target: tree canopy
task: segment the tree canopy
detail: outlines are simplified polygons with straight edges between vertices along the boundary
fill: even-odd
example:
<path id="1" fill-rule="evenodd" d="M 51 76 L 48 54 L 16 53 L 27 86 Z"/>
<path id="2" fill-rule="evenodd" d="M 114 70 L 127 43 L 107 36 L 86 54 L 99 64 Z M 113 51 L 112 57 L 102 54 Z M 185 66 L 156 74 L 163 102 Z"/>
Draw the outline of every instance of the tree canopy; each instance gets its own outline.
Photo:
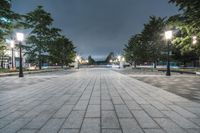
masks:
<path id="1" fill-rule="evenodd" d="M 34 58 L 34 59 L 32 58 L 32 61 L 37 62 L 38 65 L 41 70 L 43 56 L 44 58 L 46 54 L 49 46 L 59 35 L 59 33 L 61 30 L 56 28 L 52 28 L 52 24 L 53 20 L 51 17 L 50 13 L 46 12 L 43 8 L 42 6 L 38 6 L 36 9 L 24 15 L 25 21 L 25 27 L 31 29 L 31 31 L 28 37 L 26 42 L 27 46 L 25 47 L 27 51 L 27 55 L 28 53 L 30 57 L 35 57 Z"/>
<path id="2" fill-rule="evenodd" d="M 58 38 L 51 44 L 51 45 L 48 50 L 49 56 L 49 58 L 52 63 L 56 63 L 62 65 L 60 66 L 69 65 L 67 64 L 72 63 L 76 55 L 75 48 L 72 42 L 67 38 L 63 36 L 62 36 Z"/>

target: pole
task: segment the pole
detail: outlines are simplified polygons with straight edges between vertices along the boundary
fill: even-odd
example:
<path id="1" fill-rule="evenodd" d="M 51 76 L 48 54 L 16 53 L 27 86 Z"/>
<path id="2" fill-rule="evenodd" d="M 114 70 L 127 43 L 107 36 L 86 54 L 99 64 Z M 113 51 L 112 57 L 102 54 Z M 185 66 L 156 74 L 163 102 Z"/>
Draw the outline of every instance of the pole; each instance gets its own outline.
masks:
<path id="1" fill-rule="evenodd" d="M 170 54 L 169 56 L 170 52 L 170 48 L 169 47 L 170 43 L 169 45 L 170 41 L 167 41 L 167 51 L 168 49 L 167 54 L 167 69 L 166 76 L 171 76 L 170 67 Z"/>
<path id="2" fill-rule="evenodd" d="M 20 52 L 20 57 L 19 70 L 19 77 L 24 77 L 23 72 L 22 59 L 22 44 L 23 43 L 19 42 Z"/>
<path id="3" fill-rule="evenodd" d="M 13 54 L 14 56 L 13 51 L 14 51 L 12 47 L 12 69 L 14 69 L 14 59 Z"/>

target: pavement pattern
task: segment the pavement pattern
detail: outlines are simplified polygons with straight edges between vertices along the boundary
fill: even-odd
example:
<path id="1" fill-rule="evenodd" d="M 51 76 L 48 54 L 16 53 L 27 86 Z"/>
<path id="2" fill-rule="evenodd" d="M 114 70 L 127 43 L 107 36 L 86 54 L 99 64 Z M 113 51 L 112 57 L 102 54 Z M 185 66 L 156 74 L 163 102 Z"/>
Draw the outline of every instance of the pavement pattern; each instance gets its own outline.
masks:
<path id="1" fill-rule="evenodd" d="M 193 101 L 198 102 L 200 103 L 200 75 L 187 74 L 171 73 L 172 75 L 167 77 L 165 72 L 161 72 L 149 69 L 137 69 L 127 68 L 125 69 L 115 69 L 115 71 L 116 71 L 129 76 L 136 79 L 152 85 L 165 90 L 171 92 L 175 94 L 186 98 Z"/>
<path id="2" fill-rule="evenodd" d="M 113 71 L 109 69 L 93 68 L 95 69 L 81 69 L 77 72 L 54 78 L 38 83 L 16 89 L 0 91 L 0 133 L 200 133 L 200 104 L 189 100 L 171 93 L 164 90 L 134 79 L 130 77 Z"/>
<path id="3" fill-rule="evenodd" d="M 65 76 L 65 75 L 76 71 L 74 70 L 58 70 L 60 71 L 49 72 L 28 74 L 24 74 L 24 78 L 18 78 L 18 75 L 12 76 L 0 77 L 0 91 L 7 91 L 15 89 L 19 89 L 19 88 L 35 84 L 46 81 L 52 79 L 56 79 L 54 78 Z"/>
<path id="4" fill-rule="evenodd" d="M 176 76 L 167 77 L 165 76 L 160 76 L 148 77 L 146 76 L 142 77 L 132 75 L 131 77 L 132 77 L 141 81 L 148 83 L 152 85 L 163 89 L 173 93 L 184 97 L 190 99 L 190 100 L 195 101 L 200 103 L 200 78 L 199 74 L 198 76 L 193 75 L 195 76 L 188 75 Z"/>

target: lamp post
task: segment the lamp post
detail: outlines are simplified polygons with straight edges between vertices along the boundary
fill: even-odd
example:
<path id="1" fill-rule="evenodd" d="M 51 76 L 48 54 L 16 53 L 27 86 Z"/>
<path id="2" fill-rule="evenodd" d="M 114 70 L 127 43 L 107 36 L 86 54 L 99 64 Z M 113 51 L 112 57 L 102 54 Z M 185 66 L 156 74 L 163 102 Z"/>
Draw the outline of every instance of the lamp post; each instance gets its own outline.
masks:
<path id="1" fill-rule="evenodd" d="M 166 76 L 170 76 L 171 75 L 170 68 L 170 54 L 169 56 L 170 52 L 170 41 L 172 38 L 172 36 L 173 34 L 171 30 L 169 31 L 165 31 L 165 38 L 167 42 L 167 69 Z"/>
<path id="2" fill-rule="evenodd" d="M 119 55 L 117 58 L 118 58 L 119 64 L 119 68 L 124 68 L 125 57 L 124 59 L 124 57 Z"/>
<path id="3" fill-rule="evenodd" d="M 75 59 L 75 68 L 78 69 L 79 69 L 79 62 L 81 58 L 81 57 L 77 55 Z"/>
<path id="4" fill-rule="evenodd" d="M 192 36 L 192 44 L 195 45 L 196 45 L 198 41 L 197 40 L 197 36 Z M 199 65 L 200 63 L 200 56 L 199 58 Z"/>
<path id="5" fill-rule="evenodd" d="M 12 53 L 11 57 L 12 55 L 11 59 L 12 57 L 12 70 L 14 70 L 14 49 L 15 45 L 13 40 L 11 40 L 10 45 Z"/>
<path id="6" fill-rule="evenodd" d="M 18 41 L 19 41 L 20 55 L 19 69 L 19 77 L 24 77 L 23 72 L 22 58 L 22 42 L 24 39 L 24 34 L 22 33 L 18 33 L 16 34 L 17 40 Z"/>

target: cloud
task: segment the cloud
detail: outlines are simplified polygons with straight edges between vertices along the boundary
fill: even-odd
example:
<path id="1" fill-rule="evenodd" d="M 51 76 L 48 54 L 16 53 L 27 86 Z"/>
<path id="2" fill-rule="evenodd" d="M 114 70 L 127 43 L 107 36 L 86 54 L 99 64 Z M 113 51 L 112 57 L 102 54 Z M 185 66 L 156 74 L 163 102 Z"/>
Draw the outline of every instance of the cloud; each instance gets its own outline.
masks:
<path id="1" fill-rule="evenodd" d="M 145 22 L 147 22 L 149 16 L 152 15 L 163 16 L 163 17 L 178 13 L 174 5 L 169 5 L 166 0 L 154 0 L 150 2 L 147 0 L 97 0 L 47 0 L 29 0 L 27 3 L 27 0 L 15 0 L 12 7 L 16 12 L 25 13 L 34 9 L 38 5 L 43 5 L 46 10 L 51 13 L 54 19 L 54 26 L 58 27 L 62 29 L 64 34 L 71 38 L 77 47 L 78 52 L 83 55 L 92 55 L 98 57 L 104 57 L 111 51 L 118 53 L 122 50 L 124 45 L 128 40 L 131 35 L 137 33 L 141 31 Z"/>

